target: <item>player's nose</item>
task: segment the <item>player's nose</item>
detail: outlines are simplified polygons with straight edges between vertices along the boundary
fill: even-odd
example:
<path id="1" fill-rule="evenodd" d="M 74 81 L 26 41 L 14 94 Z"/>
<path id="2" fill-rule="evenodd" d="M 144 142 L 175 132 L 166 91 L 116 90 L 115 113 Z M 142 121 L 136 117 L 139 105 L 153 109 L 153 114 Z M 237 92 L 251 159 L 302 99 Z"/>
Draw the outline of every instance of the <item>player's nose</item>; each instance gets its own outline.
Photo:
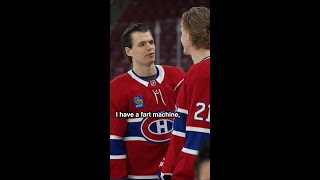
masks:
<path id="1" fill-rule="evenodd" d="M 148 50 L 156 48 L 155 47 L 155 45 L 153 44 L 148 43 L 147 48 Z"/>

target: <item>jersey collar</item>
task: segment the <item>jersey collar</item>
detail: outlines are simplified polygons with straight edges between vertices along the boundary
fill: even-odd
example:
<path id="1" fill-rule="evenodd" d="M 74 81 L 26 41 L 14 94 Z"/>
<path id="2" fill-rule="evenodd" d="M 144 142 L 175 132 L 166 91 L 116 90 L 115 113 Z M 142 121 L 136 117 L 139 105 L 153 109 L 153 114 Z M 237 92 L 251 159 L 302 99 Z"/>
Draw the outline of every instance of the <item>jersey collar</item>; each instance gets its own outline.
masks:
<path id="1" fill-rule="evenodd" d="M 157 70 L 156 81 L 161 84 L 164 78 L 165 73 L 163 67 L 161 65 L 157 65 L 155 66 Z M 137 76 L 134 72 L 133 70 L 129 70 L 128 73 L 133 79 L 147 87 L 148 87 L 148 83 L 149 84 L 147 80 L 146 80 L 142 77 Z"/>

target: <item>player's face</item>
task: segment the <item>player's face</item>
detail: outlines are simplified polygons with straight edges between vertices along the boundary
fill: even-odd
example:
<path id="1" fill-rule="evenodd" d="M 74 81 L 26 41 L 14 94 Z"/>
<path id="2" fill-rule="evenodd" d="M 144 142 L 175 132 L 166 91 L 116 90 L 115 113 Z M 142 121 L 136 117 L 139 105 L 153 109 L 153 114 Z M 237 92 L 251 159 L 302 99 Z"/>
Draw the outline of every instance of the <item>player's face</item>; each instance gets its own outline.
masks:
<path id="1" fill-rule="evenodd" d="M 203 162 L 202 162 L 200 166 L 199 173 L 199 180 L 209 180 L 210 178 L 210 162 L 211 161 L 207 160 Z"/>
<path id="2" fill-rule="evenodd" d="M 183 54 L 190 55 L 190 49 L 191 45 L 190 40 L 189 32 L 183 28 L 182 24 L 181 26 L 181 30 L 180 28 L 182 34 L 181 35 L 181 42 L 184 48 L 183 52 L 185 53 Z"/>
<path id="3" fill-rule="evenodd" d="M 154 63 L 155 61 L 155 47 L 154 40 L 150 32 L 135 32 L 131 34 L 132 38 L 132 47 L 131 49 L 126 47 L 126 51 L 127 55 L 132 57 L 132 60 L 134 64 L 141 65 L 150 65 Z"/>

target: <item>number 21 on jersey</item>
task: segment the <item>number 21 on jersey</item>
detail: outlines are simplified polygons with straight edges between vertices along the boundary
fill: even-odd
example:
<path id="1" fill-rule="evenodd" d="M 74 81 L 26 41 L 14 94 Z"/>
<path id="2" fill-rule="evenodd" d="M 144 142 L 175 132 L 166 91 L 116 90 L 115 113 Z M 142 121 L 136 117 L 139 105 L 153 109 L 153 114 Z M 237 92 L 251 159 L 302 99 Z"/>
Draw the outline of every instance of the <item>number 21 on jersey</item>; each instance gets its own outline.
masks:
<path id="1" fill-rule="evenodd" d="M 210 104 L 207 106 L 206 107 L 206 104 L 202 102 L 198 102 L 196 105 L 197 107 L 201 107 L 200 108 L 199 110 L 195 112 L 194 117 L 195 120 L 204 120 L 204 118 L 205 118 L 205 121 L 210 122 Z M 207 117 L 204 117 L 199 116 L 199 114 L 205 110 L 206 108 L 207 107 L 208 109 L 208 113 Z"/>

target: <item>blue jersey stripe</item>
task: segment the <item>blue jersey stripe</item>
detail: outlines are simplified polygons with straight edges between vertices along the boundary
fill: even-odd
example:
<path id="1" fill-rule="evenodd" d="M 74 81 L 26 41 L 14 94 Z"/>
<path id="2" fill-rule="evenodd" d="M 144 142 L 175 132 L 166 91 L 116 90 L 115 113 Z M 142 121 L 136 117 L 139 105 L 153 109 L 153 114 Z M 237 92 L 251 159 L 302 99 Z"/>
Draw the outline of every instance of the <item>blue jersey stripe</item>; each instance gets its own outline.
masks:
<path id="1" fill-rule="evenodd" d="M 180 117 L 179 118 L 175 118 L 174 121 L 173 129 L 180 132 L 185 132 L 186 126 L 186 122 L 188 115 L 187 115 L 183 113 L 179 113 Z"/>
<path id="2" fill-rule="evenodd" d="M 122 140 L 118 140 L 110 139 L 110 155 L 122 155 L 126 154 L 125 145 L 124 147 L 124 142 Z"/>
<path id="3" fill-rule="evenodd" d="M 199 150 L 199 147 L 203 141 L 211 140 L 210 139 L 210 134 L 206 133 L 190 131 L 186 131 L 186 142 L 184 147 L 188 148 L 189 149 L 195 150 Z"/>
<path id="4" fill-rule="evenodd" d="M 141 122 L 131 122 L 133 123 L 128 123 L 127 126 L 127 128 L 125 136 L 126 137 L 134 136 L 143 137 L 141 131 Z"/>

